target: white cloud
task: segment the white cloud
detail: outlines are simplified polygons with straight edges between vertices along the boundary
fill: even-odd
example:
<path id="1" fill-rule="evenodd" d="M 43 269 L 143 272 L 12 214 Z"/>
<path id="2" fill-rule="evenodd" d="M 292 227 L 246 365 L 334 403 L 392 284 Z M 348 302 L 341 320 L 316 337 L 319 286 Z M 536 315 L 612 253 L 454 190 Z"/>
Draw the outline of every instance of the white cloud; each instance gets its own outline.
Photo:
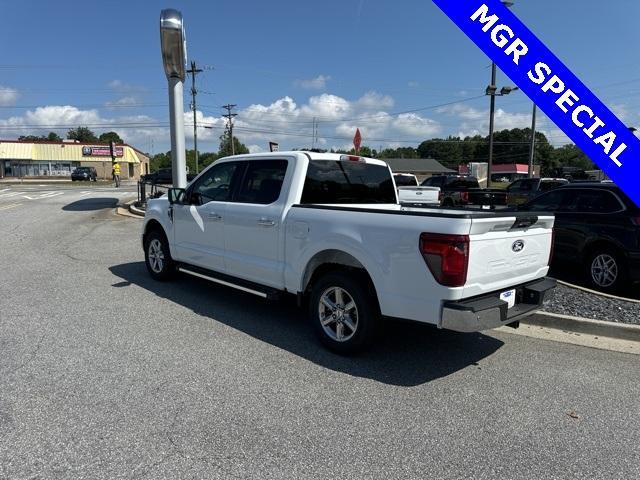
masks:
<path id="1" fill-rule="evenodd" d="M 0 85 L 0 106 L 10 106 L 14 105 L 19 97 L 19 94 L 17 90 L 13 88 L 7 87 Z"/>
<path id="2" fill-rule="evenodd" d="M 111 101 L 105 102 L 105 107 L 110 108 L 127 107 L 139 104 L 139 99 L 134 96 L 124 96 L 115 101 Z"/>
<path id="3" fill-rule="evenodd" d="M 295 86 L 300 87 L 305 89 L 309 89 L 320 90 L 326 88 L 327 81 L 331 80 L 331 76 L 325 75 L 318 75 L 317 77 L 310 79 L 306 79 L 296 80 L 294 83 Z"/>
<path id="4" fill-rule="evenodd" d="M 392 97 L 385 95 L 380 94 L 374 91 L 369 91 L 358 99 L 355 106 L 364 109 L 379 109 L 392 108 L 395 103 Z"/>
<path id="5" fill-rule="evenodd" d="M 411 88 L 415 88 L 419 86 L 420 85 L 418 81 L 409 81 L 407 84 L 407 86 Z"/>

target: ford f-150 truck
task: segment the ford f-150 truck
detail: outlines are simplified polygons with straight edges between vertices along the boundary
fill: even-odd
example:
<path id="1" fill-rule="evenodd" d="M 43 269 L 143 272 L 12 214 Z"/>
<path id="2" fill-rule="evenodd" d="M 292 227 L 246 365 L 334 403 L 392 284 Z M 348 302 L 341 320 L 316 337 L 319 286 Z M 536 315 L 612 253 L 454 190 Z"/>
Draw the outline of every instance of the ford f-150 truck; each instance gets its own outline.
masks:
<path id="1" fill-rule="evenodd" d="M 147 268 L 153 278 L 166 281 L 178 271 L 266 298 L 277 297 L 287 293 L 297 295 L 300 305 L 306 304 L 311 321 L 324 345 L 335 351 L 348 354 L 369 344 L 383 319 L 408 319 L 462 332 L 477 331 L 516 323 L 520 318 L 535 311 L 554 288 L 555 281 L 546 277 L 552 241 L 553 216 L 546 214 L 434 208 L 403 207 L 399 204 L 391 171 L 384 161 L 353 156 L 294 151 L 243 155 L 220 159 L 197 176 L 185 189 L 172 188 L 165 197 L 148 201 L 142 236 Z"/>

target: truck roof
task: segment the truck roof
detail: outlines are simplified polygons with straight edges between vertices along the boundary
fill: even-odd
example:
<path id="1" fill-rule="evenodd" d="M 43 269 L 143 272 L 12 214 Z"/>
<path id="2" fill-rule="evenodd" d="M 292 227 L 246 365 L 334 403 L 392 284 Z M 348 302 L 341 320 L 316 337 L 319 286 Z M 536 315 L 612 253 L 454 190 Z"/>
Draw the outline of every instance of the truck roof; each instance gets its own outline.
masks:
<path id="1" fill-rule="evenodd" d="M 225 157 L 219 160 L 239 159 L 242 158 L 247 159 L 274 158 L 272 157 L 280 158 L 283 156 L 290 156 L 304 154 L 312 160 L 331 160 L 335 161 L 346 160 L 350 160 L 349 156 L 355 159 L 356 155 L 333 153 L 322 153 L 306 151 L 279 151 L 277 152 L 265 152 L 249 154 L 243 154 L 230 157 Z M 366 157 L 358 157 L 366 163 L 384 166 L 388 166 L 388 164 L 382 160 L 374 159 Z"/>

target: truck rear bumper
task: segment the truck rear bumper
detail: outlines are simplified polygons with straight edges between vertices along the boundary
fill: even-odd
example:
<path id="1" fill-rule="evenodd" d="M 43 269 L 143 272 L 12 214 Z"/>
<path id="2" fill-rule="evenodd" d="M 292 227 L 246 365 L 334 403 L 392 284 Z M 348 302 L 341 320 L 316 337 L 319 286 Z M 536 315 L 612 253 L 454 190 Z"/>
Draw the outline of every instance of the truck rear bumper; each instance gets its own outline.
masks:
<path id="1" fill-rule="evenodd" d="M 459 301 L 448 301 L 444 303 L 439 328 L 463 332 L 472 332 L 490 329 L 516 322 L 522 318 L 533 313 L 540 308 L 544 301 L 550 298 L 556 286 L 556 280 L 546 277 L 516 287 L 516 304 L 509 309 L 507 303 L 499 298 L 500 291 Z"/>

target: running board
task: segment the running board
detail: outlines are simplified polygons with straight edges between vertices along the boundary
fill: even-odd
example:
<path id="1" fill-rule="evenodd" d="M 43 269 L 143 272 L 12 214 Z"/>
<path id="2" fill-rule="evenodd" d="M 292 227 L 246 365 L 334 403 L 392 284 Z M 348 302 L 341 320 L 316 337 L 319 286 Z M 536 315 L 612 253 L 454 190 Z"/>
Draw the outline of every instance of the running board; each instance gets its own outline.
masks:
<path id="1" fill-rule="evenodd" d="M 200 278 L 225 286 L 258 296 L 259 297 L 271 300 L 276 299 L 279 295 L 280 291 L 267 287 L 263 287 L 258 284 L 240 279 L 236 279 L 233 277 L 226 275 L 220 274 L 196 267 L 190 266 L 178 266 L 178 271 Z"/>

